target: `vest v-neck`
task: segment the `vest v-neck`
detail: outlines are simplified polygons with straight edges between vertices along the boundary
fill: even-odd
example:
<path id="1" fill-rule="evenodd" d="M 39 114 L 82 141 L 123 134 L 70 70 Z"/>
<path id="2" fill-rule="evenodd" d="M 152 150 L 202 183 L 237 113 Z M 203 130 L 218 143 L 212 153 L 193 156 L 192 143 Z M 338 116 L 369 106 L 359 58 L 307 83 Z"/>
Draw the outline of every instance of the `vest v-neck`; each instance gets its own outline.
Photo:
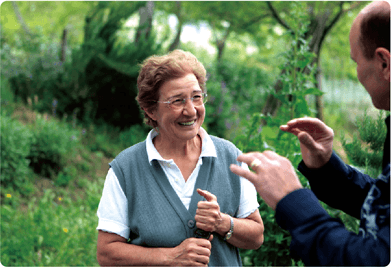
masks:
<path id="1" fill-rule="evenodd" d="M 152 173 L 156 181 L 162 190 L 162 191 L 174 209 L 175 209 L 179 216 L 184 222 L 186 224 L 189 219 L 189 217 L 193 219 L 195 215 L 197 207 L 197 203 L 204 198 L 198 194 L 196 190 L 198 188 L 202 189 L 206 189 L 208 183 L 212 160 L 209 156 L 205 158 L 203 158 L 203 164 L 200 168 L 200 170 L 197 178 L 189 207 L 189 210 L 185 207 L 180 198 L 170 184 L 169 180 L 166 175 L 162 168 L 157 160 L 152 161 Z"/>

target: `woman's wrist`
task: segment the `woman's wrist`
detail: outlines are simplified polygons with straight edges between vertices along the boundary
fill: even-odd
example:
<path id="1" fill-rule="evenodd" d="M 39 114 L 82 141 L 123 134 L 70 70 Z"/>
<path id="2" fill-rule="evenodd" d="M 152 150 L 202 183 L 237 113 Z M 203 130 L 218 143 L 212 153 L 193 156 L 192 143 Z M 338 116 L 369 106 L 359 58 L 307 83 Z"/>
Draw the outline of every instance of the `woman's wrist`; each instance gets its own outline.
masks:
<path id="1" fill-rule="evenodd" d="M 220 224 L 219 224 L 217 229 L 216 232 L 223 237 L 225 237 L 225 236 L 230 230 L 231 223 L 230 216 L 226 214 L 222 213 L 221 212 L 221 216 L 222 220 Z"/>

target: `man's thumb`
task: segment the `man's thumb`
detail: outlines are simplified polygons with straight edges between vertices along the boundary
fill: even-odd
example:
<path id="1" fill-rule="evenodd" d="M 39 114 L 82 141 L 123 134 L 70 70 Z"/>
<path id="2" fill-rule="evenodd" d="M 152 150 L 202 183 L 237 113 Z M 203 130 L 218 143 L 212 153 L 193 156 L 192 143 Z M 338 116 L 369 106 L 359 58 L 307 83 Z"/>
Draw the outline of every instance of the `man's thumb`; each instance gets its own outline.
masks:
<path id="1" fill-rule="evenodd" d="M 301 144 L 303 144 L 307 149 L 312 150 L 316 149 L 316 145 L 315 142 L 311 136 L 306 132 L 300 132 L 297 136 Z"/>

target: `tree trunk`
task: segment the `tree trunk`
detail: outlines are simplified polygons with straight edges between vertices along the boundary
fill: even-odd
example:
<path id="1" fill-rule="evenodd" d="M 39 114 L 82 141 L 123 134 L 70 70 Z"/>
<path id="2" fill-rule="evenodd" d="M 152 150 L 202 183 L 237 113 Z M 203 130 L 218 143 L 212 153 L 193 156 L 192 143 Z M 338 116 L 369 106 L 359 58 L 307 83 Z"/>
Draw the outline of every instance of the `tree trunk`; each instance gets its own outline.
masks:
<path id="1" fill-rule="evenodd" d="M 180 1 L 176 1 L 176 8 L 177 6 L 176 14 L 178 21 L 176 37 L 175 38 L 169 47 L 168 51 L 172 51 L 179 47 L 180 42 L 180 38 L 182 31 L 183 23 L 182 8 L 181 3 Z"/>
<path id="2" fill-rule="evenodd" d="M 215 41 L 218 50 L 217 57 L 217 61 L 219 64 L 222 58 L 223 54 L 223 53 L 227 39 L 231 32 L 231 27 L 229 26 L 226 30 L 226 31 L 223 38 L 221 39 L 216 38 L 216 43 Z"/>
<path id="3" fill-rule="evenodd" d="M 61 54 L 60 61 L 64 63 L 66 59 L 67 40 L 68 29 L 67 31 L 66 27 L 63 31 L 61 45 Z"/>
<path id="4" fill-rule="evenodd" d="M 147 39 L 150 35 L 152 29 L 152 25 L 154 9 L 154 2 L 152 1 L 147 1 L 146 6 L 140 8 L 139 11 L 139 15 L 140 17 L 138 30 L 137 30 L 135 39 L 135 43 L 139 42 L 141 38 L 145 38 Z"/>

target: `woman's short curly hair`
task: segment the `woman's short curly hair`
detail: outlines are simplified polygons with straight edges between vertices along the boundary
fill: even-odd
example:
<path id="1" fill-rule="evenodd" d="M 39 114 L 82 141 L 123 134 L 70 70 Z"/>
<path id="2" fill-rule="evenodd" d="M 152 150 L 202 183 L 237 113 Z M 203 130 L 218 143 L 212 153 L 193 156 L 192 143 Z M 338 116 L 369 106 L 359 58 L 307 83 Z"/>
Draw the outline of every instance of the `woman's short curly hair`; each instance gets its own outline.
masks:
<path id="1" fill-rule="evenodd" d="M 175 50 L 165 55 L 161 56 L 154 55 L 146 59 L 141 65 L 141 69 L 137 80 L 138 94 L 136 98 L 140 107 L 144 114 L 146 124 L 157 128 L 157 122 L 153 120 L 147 115 L 146 111 L 154 111 L 157 107 L 158 103 L 155 102 L 159 100 L 159 90 L 163 83 L 170 80 L 183 77 L 188 74 L 193 73 L 197 78 L 199 85 L 203 92 L 206 92 L 206 71 L 204 67 L 192 53 L 179 50 Z"/>

